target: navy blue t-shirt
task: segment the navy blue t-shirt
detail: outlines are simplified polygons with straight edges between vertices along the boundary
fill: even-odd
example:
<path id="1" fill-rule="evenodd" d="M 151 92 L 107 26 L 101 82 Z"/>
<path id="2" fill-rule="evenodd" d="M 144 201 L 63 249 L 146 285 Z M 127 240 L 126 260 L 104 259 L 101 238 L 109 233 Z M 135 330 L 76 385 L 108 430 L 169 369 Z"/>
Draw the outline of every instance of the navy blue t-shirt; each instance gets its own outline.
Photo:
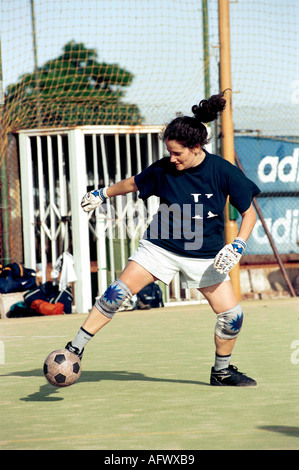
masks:
<path id="1" fill-rule="evenodd" d="M 179 172 L 168 156 L 155 162 L 142 172 L 135 176 L 135 182 L 139 191 L 139 197 L 144 200 L 154 195 L 160 198 L 160 205 L 145 233 L 144 238 L 170 251 L 186 257 L 214 258 L 224 244 L 223 234 L 224 228 L 224 209 L 228 195 L 231 204 L 241 213 L 245 212 L 250 206 L 252 200 L 260 191 L 256 185 L 244 175 L 242 171 L 221 157 L 205 152 L 206 156 L 199 165 Z"/>

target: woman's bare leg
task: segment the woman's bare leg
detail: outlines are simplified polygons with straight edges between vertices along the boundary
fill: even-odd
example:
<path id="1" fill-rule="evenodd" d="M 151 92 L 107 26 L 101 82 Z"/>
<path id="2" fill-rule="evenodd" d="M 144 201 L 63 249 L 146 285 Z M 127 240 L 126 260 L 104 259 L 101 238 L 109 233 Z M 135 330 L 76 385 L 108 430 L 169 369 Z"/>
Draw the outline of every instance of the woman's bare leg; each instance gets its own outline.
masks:
<path id="1" fill-rule="evenodd" d="M 132 294 L 133 295 L 138 293 L 142 288 L 156 280 L 156 278 L 139 264 L 133 261 L 129 261 L 125 268 L 119 277 L 129 288 Z M 107 317 L 94 305 L 85 321 L 82 327 L 88 332 L 92 335 L 94 335 L 102 328 L 112 320 Z"/>
<path id="2" fill-rule="evenodd" d="M 214 312 L 217 314 L 224 312 L 236 306 L 238 302 L 235 296 L 232 285 L 230 281 L 226 281 L 212 286 L 210 286 L 205 288 L 199 289 L 209 303 Z M 214 335 L 214 339 L 216 348 L 216 354 L 220 356 L 227 356 L 231 354 L 235 345 L 237 338 L 227 340 L 219 338 L 217 335 Z"/>

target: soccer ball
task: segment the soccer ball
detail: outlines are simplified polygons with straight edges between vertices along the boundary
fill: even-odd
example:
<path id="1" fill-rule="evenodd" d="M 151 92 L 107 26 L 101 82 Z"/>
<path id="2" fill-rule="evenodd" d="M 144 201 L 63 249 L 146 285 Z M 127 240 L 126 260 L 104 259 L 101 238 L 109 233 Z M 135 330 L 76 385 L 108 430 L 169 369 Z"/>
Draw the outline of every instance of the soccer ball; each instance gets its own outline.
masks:
<path id="1" fill-rule="evenodd" d="M 71 385 L 75 383 L 80 376 L 82 370 L 81 366 L 81 362 L 78 356 L 71 352 L 66 349 L 62 349 L 53 351 L 49 354 L 44 363 L 43 370 L 45 377 L 49 383 L 55 386 L 60 387 L 66 387 Z"/>

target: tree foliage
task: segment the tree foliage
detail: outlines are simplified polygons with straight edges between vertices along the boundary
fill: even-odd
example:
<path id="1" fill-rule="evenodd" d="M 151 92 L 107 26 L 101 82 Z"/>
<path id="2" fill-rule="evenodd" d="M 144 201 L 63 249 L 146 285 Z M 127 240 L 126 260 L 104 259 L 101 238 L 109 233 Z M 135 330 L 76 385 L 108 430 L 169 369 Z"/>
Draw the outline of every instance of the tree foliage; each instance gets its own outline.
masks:
<path id="1" fill-rule="evenodd" d="M 96 50 L 86 48 L 84 44 L 71 41 L 64 46 L 62 54 L 55 59 L 48 61 L 36 71 L 22 75 L 17 83 L 8 86 L 6 94 L 6 105 L 8 125 L 12 130 L 39 127 L 94 125 L 120 125 L 124 124 L 129 125 L 140 124 L 142 120 L 138 107 L 134 104 L 129 104 L 122 101 L 125 88 L 130 86 L 133 80 L 133 74 L 116 64 L 98 63 Z"/>

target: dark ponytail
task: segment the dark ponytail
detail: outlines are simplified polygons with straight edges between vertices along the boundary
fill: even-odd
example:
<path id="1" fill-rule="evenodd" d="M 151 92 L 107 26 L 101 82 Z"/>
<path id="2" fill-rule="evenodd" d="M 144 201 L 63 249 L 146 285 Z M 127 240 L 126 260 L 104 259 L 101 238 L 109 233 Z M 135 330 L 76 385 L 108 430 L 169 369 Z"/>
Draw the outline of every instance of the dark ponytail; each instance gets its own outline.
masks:
<path id="1" fill-rule="evenodd" d="M 178 117 L 168 124 L 164 132 L 163 140 L 175 140 L 185 147 L 193 148 L 199 145 L 203 148 L 209 141 L 207 128 L 203 123 L 215 121 L 225 108 L 226 102 L 224 95 L 225 91 L 223 92 L 212 96 L 208 99 L 201 100 L 199 104 L 192 107 L 193 117 L 186 116 Z"/>
<path id="2" fill-rule="evenodd" d="M 225 92 L 219 93 L 221 94 L 211 96 L 208 100 L 201 100 L 198 106 L 196 105 L 192 106 L 192 111 L 196 119 L 203 123 L 207 123 L 216 120 L 225 108 L 226 104 L 225 98 L 223 97 Z"/>

